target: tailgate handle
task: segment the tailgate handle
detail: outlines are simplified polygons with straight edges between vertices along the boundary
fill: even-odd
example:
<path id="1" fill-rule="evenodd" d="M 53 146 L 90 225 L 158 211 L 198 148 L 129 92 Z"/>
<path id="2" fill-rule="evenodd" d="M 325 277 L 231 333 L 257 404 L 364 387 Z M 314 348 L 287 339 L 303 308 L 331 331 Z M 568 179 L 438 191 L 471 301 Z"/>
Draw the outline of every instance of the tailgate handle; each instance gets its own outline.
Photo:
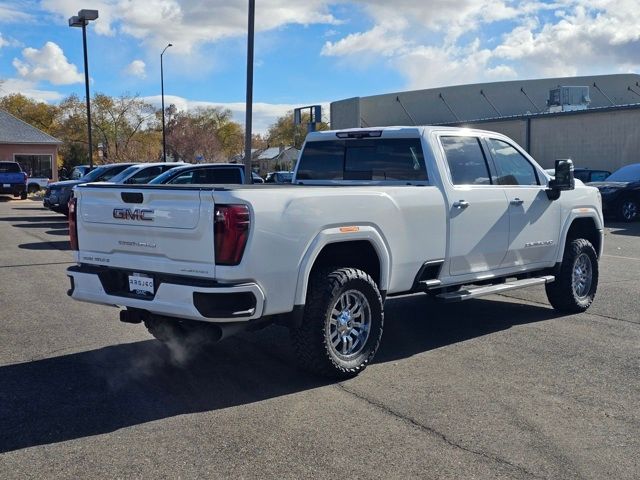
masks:
<path id="1" fill-rule="evenodd" d="M 143 203 L 143 194 L 138 192 L 121 192 L 121 197 L 124 203 Z"/>

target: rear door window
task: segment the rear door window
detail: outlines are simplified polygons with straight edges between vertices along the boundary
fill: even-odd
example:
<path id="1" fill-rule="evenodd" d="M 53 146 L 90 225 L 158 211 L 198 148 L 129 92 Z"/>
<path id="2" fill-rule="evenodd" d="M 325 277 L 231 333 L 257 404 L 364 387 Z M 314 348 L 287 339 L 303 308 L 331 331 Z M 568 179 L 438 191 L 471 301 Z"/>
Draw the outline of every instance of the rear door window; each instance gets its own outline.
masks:
<path id="1" fill-rule="evenodd" d="M 428 180 L 420 139 L 416 138 L 409 139 L 367 139 L 308 142 L 302 154 L 297 174 L 297 180 L 359 180 L 378 181 L 382 180 L 405 181 L 424 181 Z"/>
<path id="2" fill-rule="evenodd" d="M 451 180 L 454 185 L 489 185 L 492 183 L 487 162 L 483 150 L 477 137 L 458 136 L 441 136 L 440 140 L 445 152 Z"/>
<path id="3" fill-rule="evenodd" d="M 0 162 L 0 173 L 17 173 L 21 172 L 20 166 L 16 163 L 10 162 Z"/>
<path id="4" fill-rule="evenodd" d="M 152 167 L 144 168 L 139 172 L 135 174 L 130 178 L 125 183 L 132 184 L 145 184 L 157 176 L 161 173 L 162 167 L 160 166 L 154 166 Z"/>

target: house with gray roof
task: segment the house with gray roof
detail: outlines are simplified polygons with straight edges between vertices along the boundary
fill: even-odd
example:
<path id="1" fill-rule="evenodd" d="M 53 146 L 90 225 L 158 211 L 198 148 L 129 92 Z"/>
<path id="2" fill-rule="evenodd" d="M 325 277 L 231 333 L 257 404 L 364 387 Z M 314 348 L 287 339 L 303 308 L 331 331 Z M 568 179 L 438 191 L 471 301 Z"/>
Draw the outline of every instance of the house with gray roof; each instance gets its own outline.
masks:
<path id="1" fill-rule="evenodd" d="M 57 182 L 57 167 L 56 163 L 58 148 L 62 142 L 5 111 L 0 108 L 0 161 L 15 161 L 21 164 L 23 170 L 28 174 L 30 179 L 49 179 Z"/>

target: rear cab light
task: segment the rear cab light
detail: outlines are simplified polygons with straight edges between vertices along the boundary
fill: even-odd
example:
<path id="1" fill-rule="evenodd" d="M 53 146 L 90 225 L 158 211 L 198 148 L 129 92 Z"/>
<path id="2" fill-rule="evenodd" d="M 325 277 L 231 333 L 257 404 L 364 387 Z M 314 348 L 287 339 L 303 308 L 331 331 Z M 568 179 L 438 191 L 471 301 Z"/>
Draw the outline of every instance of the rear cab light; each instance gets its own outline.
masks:
<path id="1" fill-rule="evenodd" d="M 238 265 L 242 259 L 244 251 L 248 238 L 251 221 L 248 205 L 236 204 L 231 205 L 215 205 L 214 224 L 215 262 L 218 265 L 225 265 L 229 266 Z"/>
<path id="2" fill-rule="evenodd" d="M 79 250 L 78 238 L 77 225 L 77 197 L 73 197 L 69 200 L 68 207 L 68 217 L 70 240 L 70 244 L 71 250 L 75 251 Z"/>

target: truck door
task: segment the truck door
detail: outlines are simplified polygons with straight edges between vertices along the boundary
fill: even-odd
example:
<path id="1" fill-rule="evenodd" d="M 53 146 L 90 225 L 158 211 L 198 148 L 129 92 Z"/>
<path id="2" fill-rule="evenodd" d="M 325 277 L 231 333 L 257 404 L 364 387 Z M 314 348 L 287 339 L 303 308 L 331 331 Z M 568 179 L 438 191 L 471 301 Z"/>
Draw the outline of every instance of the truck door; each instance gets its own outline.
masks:
<path id="1" fill-rule="evenodd" d="M 560 202 L 549 200 L 546 194 L 546 183 L 540 176 L 533 164 L 513 145 L 503 139 L 486 138 L 485 142 L 494 166 L 497 182 L 504 190 L 509 202 L 509 245 L 507 253 L 502 263 L 502 267 L 509 267 L 542 263 L 554 264 L 560 232 L 560 223 L 561 217 Z"/>
<path id="2" fill-rule="evenodd" d="M 479 137 L 450 134 L 439 136 L 445 155 L 448 175 L 443 175 L 443 182 L 449 209 L 449 275 L 462 275 L 498 269 L 507 253 L 509 229 L 508 202 L 503 188 L 493 184 L 488 162 Z"/>

